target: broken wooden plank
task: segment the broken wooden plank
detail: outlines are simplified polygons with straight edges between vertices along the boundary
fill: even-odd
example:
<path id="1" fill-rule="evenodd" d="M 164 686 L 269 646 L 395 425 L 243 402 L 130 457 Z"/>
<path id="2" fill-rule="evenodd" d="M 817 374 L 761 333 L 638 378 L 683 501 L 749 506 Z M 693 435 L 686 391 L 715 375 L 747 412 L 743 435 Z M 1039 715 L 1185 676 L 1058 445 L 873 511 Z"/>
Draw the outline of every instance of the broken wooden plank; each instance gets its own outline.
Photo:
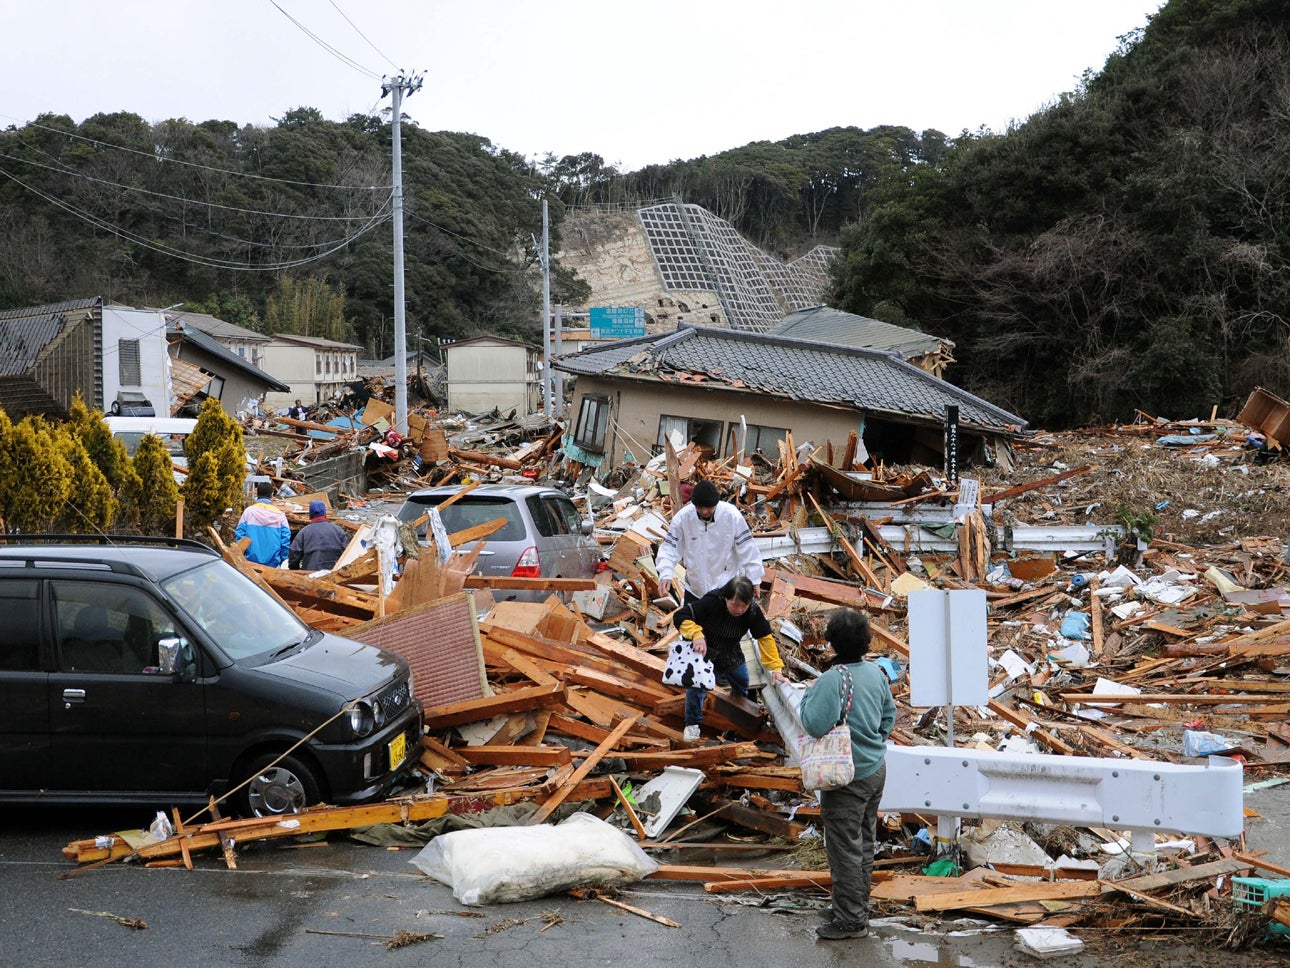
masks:
<path id="1" fill-rule="evenodd" d="M 456 750 L 471 765 L 530 766 L 552 767 L 566 764 L 572 762 L 572 754 L 567 746 L 546 746 L 483 745 L 461 747 Z"/>
<path id="2" fill-rule="evenodd" d="M 448 704 L 425 710 L 425 724 L 428 729 L 436 729 L 489 719 L 496 715 L 563 704 L 567 695 L 567 688 L 562 682 L 550 685 L 524 688 L 494 696 Z"/>
<path id="3" fill-rule="evenodd" d="M 587 775 L 614 746 L 636 721 L 633 716 L 619 724 L 602 743 L 586 757 L 578 768 L 566 782 L 549 798 L 529 820 L 530 825 L 544 822 L 550 815 L 565 799 L 574 786 Z"/>
<path id="4" fill-rule="evenodd" d="M 979 888 L 932 895 L 914 897 L 915 908 L 920 912 L 989 907 L 995 904 L 1008 904 L 1029 901 L 1055 900 L 1096 896 L 1103 892 L 1102 884 L 1096 882 L 1048 882 L 1001 888 Z"/>

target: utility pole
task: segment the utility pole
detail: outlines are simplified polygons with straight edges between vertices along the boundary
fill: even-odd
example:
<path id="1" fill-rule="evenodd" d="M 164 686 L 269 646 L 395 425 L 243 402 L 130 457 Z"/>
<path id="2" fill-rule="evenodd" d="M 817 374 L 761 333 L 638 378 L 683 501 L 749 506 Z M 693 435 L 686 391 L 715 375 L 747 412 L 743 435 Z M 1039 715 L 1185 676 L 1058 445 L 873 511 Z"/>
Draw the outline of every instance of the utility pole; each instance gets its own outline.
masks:
<path id="1" fill-rule="evenodd" d="M 551 322 L 550 289 L 549 230 L 548 201 L 544 198 L 542 202 L 542 234 L 540 260 L 543 276 L 543 316 L 542 320 L 543 342 L 543 406 L 546 417 L 550 419 L 553 413 L 552 399 L 553 385 L 551 378 Z"/>
<path id="2" fill-rule="evenodd" d="M 409 97 L 421 88 L 422 75 L 406 76 L 401 73 L 393 78 L 382 78 L 382 97 L 392 93 L 393 250 L 394 272 L 394 342 L 396 391 L 395 412 L 395 430 L 406 436 L 408 428 L 406 333 L 404 266 L 403 189 L 401 155 L 401 105 L 405 90 Z"/>

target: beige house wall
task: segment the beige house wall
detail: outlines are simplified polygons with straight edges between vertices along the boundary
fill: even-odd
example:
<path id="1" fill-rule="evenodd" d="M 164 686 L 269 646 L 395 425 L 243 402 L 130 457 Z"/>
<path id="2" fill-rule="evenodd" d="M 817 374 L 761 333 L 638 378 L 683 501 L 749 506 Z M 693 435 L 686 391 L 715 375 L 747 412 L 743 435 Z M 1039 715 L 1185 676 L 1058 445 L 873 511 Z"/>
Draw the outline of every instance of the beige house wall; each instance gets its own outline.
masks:
<path id="1" fill-rule="evenodd" d="M 701 389 L 658 383 L 580 376 L 577 380 L 572 401 L 572 419 L 576 420 L 583 394 L 604 394 L 610 398 L 610 423 L 606 438 L 607 458 L 612 465 L 621 462 L 629 449 L 639 463 L 647 460 L 658 437 L 661 416 L 668 415 L 722 422 L 722 448 L 716 456 L 729 456 L 729 435 L 732 422 L 737 428 L 742 414 L 747 424 L 790 429 L 797 445 L 809 442 L 819 447 L 831 439 L 836 446 L 844 446 L 850 431 L 860 429 L 861 415 L 856 411 L 733 391 Z M 773 461 L 777 455 L 767 453 Z"/>
<path id="2" fill-rule="evenodd" d="M 291 406 L 297 398 L 309 407 L 343 395 L 349 383 L 356 379 L 356 350 L 333 347 L 321 348 L 272 341 L 264 347 L 264 371 L 291 387 L 290 392 L 272 391 L 265 394 L 264 407 L 270 411 Z"/>
<path id="3" fill-rule="evenodd" d="M 539 408 L 538 393 L 539 376 L 536 367 L 536 355 L 524 346 L 473 342 L 465 345 L 448 344 L 444 348 L 449 410 L 471 413 L 478 413 L 496 408 L 503 410 L 517 409 L 526 414 Z"/>

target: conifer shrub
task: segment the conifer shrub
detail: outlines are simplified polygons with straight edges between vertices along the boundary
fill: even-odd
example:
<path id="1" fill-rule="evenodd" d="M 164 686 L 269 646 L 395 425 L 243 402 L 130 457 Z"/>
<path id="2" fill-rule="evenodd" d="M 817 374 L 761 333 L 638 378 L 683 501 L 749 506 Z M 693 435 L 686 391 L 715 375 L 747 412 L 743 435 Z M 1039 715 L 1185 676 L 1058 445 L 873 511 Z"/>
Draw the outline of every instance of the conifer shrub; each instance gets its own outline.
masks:
<path id="1" fill-rule="evenodd" d="M 182 489 L 187 525 L 192 532 L 201 533 L 223 515 L 227 508 L 240 509 L 243 502 L 246 456 L 241 427 L 214 399 L 208 399 L 204 405 L 194 430 L 185 440 L 184 447 L 189 469 L 188 478 Z"/>
<path id="2" fill-rule="evenodd" d="M 122 493 L 123 514 L 129 517 L 130 523 L 143 533 L 161 536 L 173 534 L 179 488 L 175 481 L 171 455 L 165 442 L 159 437 L 149 434 L 142 438 L 133 460 L 131 471 Z"/>

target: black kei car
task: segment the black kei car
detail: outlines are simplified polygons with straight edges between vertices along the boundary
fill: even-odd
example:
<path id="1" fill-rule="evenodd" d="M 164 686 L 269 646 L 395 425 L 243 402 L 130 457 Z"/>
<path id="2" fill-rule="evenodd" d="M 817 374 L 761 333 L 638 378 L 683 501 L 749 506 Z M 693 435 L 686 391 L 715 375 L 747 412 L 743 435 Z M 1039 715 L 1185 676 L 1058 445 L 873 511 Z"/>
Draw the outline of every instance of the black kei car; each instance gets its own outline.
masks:
<path id="1" fill-rule="evenodd" d="M 414 698 L 407 662 L 393 653 L 311 629 L 251 580 L 200 543 L 172 539 L 43 537 L 8 539 L 0 547 L 0 802 L 112 802 L 168 805 L 222 795 L 249 780 L 231 799 L 238 812 L 257 815 L 286 814 L 313 803 L 351 804 L 381 797 L 399 786 L 416 761 L 422 735 L 422 710 Z"/>

